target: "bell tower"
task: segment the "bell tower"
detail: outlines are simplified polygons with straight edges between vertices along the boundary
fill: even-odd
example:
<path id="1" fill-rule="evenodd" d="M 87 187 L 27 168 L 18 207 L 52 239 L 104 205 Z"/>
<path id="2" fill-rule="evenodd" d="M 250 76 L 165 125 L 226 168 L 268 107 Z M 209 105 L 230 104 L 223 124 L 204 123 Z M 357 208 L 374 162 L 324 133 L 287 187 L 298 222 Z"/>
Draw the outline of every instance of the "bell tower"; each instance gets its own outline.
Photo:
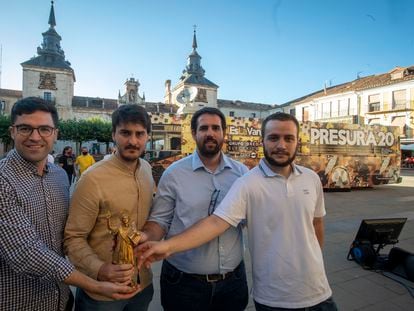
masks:
<path id="1" fill-rule="evenodd" d="M 54 8 L 54 1 L 51 1 L 51 5 L 48 22 L 49 28 L 46 32 L 42 33 L 43 41 L 41 45 L 37 49 L 38 55 L 25 62 L 21 63 L 23 70 L 23 97 L 34 96 L 43 98 L 56 105 L 60 118 L 65 119 L 72 118 L 72 100 L 74 93 L 75 72 L 71 67 L 70 62 L 66 60 L 64 52 L 60 45 L 61 37 L 55 30 L 56 22 Z"/>

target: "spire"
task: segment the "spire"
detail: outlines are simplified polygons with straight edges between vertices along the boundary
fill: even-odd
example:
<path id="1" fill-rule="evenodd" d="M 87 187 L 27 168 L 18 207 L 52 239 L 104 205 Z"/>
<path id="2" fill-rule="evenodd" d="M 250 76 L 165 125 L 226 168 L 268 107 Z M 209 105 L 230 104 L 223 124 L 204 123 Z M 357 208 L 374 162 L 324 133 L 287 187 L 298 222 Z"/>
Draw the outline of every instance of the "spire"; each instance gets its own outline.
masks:
<path id="1" fill-rule="evenodd" d="M 204 76 L 204 72 L 205 72 L 201 65 L 201 57 L 196 50 L 198 46 L 197 44 L 196 33 L 196 26 L 194 25 L 193 41 L 192 46 L 193 50 L 191 53 L 188 57 L 187 65 L 185 71 L 184 69 L 184 73 L 191 74 L 195 74 L 201 77 Z"/>
<path id="2" fill-rule="evenodd" d="M 187 85 L 202 85 L 212 87 L 216 89 L 219 87 L 212 82 L 205 78 L 205 71 L 201 65 L 201 57 L 196 50 L 198 47 L 196 35 L 196 26 L 194 25 L 193 37 L 192 46 L 192 51 L 189 55 L 187 59 L 187 64 L 180 79 L 181 82 Z"/>
<path id="3" fill-rule="evenodd" d="M 194 27 L 193 42 L 192 47 L 194 52 L 197 48 L 197 44 L 196 33 L 196 25 L 192 26 Z"/>
<path id="4" fill-rule="evenodd" d="M 62 37 L 55 31 L 56 22 L 54 10 L 54 1 L 51 1 L 51 6 L 49 18 L 48 23 L 50 26 L 48 30 L 42 33 L 43 41 L 37 49 L 38 56 L 33 58 L 21 64 L 27 65 L 31 65 L 47 67 L 64 68 L 72 71 L 74 70 L 70 67 L 70 63 L 65 59 L 65 55 L 63 50 L 60 44 Z"/>
<path id="5" fill-rule="evenodd" d="M 49 24 L 51 28 L 54 28 L 56 25 L 56 23 L 54 11 L 54 1 L 51 1 L 51 8 L 49 18 L 48 24 Z"/>

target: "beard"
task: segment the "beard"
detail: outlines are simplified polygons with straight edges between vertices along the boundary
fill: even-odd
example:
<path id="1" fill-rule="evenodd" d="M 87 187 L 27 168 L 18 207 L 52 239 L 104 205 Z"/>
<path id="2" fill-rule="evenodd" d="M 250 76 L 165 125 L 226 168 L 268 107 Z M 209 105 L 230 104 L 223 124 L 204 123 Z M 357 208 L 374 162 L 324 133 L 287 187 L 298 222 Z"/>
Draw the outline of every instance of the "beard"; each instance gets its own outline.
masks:
<path id="1" fill-rule="evenodd" d="M 218 154 L 221 150 L 223 145 L 223 141 L 220 142 L 220 143 L 216 140 L 210 137 L 208 137 L 202 142 L 197 142 L 197 148 L 200 154 L 203 156 L 207 158 L 211 158 Z M 207 147 L 207 143 L 211 143 L 212 142 L 216 144 L 214 148 Z"/>
<path id="2" fill-rule="evenodd" d="M 290 156 L 290 154 L 286 152 L 280 152 L 288 156 L 288 159 L 283 162 L 276 161 L 276 160 L 271 157 L 270 153 L 266 149 L 264 145 L 263 144 L 263 149 L 265 158 L 268 163 L 272 166 L 277 167 L 286 167 L 290 165 L 294 160 L 296 156 L 297 152 L 296 149 L 292 156 Z"/>

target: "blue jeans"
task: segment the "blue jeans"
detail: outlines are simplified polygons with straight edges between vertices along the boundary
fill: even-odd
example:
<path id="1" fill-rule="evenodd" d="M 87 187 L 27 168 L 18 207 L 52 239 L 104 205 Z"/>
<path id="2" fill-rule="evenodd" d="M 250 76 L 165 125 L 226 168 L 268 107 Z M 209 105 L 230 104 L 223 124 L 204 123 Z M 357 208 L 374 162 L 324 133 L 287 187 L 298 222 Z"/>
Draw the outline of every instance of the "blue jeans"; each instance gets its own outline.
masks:
<path id="1" fill-rule="evenodd" d="M 178 311 L 176 310 L 195 311 L 240 311 L 246 308 L 248 301 L 248 292 L 245 269 L 243 261 L 234 271 L 232 275 L 225 279 L 220 281 L 210 282 L 197 278 L 190 274 L 185 273 L 177 269 L 168 262 L 164 260 L 162 267 L 160 280 L 161 288 L 161 303 L 165 311 Z"/>
<path id="2" fill-rule="evenodd" d="M 151 284 L 133 297 L 127 300 L 109 301 L 99 301 L 94 299 L 90 297 L 81 289 L 77 287 L 75 302 L 75 311 L 141 311 L 147 311 L 149 305 L 152 299 L 154 292 L 153 285 Z"/>
<path id="3" fill-rule="evenodd" d="M 293 309 L 281 308 L 275 307 L 271 307 L 260 304 L 255 301 L 254 300 L 256 310 L 259 311 L 285 311 L 289 310 L 304 311 L 337 311 L 337 307 L 332 297 L 331 297 L 326 300 L 316 305 L 310 307 Z"/>

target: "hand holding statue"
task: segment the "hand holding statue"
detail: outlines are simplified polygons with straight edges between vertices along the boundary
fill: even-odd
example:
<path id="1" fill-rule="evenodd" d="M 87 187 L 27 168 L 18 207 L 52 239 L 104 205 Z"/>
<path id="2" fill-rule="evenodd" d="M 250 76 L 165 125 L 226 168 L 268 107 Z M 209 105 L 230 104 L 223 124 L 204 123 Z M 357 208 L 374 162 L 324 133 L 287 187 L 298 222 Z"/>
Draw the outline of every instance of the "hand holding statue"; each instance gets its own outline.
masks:
<path id="1" fill-rule="evenodd" d="M 109 263 L 104 263 L 99 270 L 97 277 L 98 281 L 106 281 L 113 282 L 124 285 L 129 285 L 134 277 L 135 273 L 135 267 L 131 264 L 123 264 L 121 265 Z"/>
<path id="2" fill-rule="evenodd" d="M 153 262 L 159 261 L 168 257 L 172 254 L 169 246 L 168 241 L 163 241 L 157 242 L 153 241 L 149 241 L 139 245 L 139 246 L 135 248 L 135 253 L 138 258 L 138 269 L 143 265 L 147 268 L 149 268 Z"/>
<path id="3" fill-rule="evenodd" d="M 134 256 L 134 247 L 140 242 L 141 234 L 136 228 L 135 223 L 130 222 L 130 218 L 127 213 L 122 213 L 121 218 L 121 225 L 116 227 L 111 225 L 111 215 L 109 212 L 106 217 L 107 219 L 107 223 L 110 234 L 114 237 L 114 244 L 112 260 L 112 264 L 107 263 L 102 266 L 100 270 L 102 279 L 105 279 L 135 286 L 139 281 L 138 272 L 136 268 L 136 259 Z"/>

